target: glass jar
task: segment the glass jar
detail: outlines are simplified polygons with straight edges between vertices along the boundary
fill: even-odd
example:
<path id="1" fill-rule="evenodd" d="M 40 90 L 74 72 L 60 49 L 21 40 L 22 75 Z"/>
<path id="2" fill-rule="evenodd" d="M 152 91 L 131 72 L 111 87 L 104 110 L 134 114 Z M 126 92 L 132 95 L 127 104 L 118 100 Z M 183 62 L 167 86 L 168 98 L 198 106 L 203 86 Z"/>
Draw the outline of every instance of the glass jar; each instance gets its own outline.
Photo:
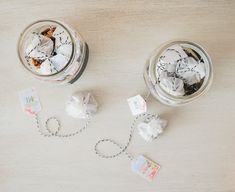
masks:
<path id="1" fill-rule="evenodd" d="M 187 41 L 175 41 L 164 45 L 158 49 L 155 50 L 147 61 L 144 70 L 144 79 L 147 86 L 153 96 L 162 103 L 168 105 L 173 106 L 177 106 L 189 103 L 193 101 L 202 95 L 206 93 L 210 86 L 212 82 L 213 74 L 212 63 L 210 58 L 207 52 L 198 44 Z"/>
<path id="2" fill-rule="evenodd" d="M 82 74 L 85 69 L 88 60 L 89 52 L 88 46 L 81 36 L 74 29 L 62 22 L 53 20 L 39 20 L 29 25 L 21 34 L 18 43 L 18 55 L 24 69 L 28 72 L 34 77 L 38 79 L 43 81 L 52 82 L 58 84 L 63 84 L 72 83 L 76 81 Z"/>

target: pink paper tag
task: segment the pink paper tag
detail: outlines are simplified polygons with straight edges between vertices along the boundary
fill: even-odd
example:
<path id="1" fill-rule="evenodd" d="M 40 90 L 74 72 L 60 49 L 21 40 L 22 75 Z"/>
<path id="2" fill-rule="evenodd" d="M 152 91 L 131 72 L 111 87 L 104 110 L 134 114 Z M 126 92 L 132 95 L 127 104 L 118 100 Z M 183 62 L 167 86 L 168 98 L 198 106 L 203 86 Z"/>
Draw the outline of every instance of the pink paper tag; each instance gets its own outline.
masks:
<path id="1" fill-rule="evenodd" d="M 160 165 L 159 165 L 153 161 L 141 155 L 136 158 L 137 159 L 132 160 L 131 165 L 132 171 L 136 173 L 142 177 L 151 182 L 156 175 L 160 168 Z"/>

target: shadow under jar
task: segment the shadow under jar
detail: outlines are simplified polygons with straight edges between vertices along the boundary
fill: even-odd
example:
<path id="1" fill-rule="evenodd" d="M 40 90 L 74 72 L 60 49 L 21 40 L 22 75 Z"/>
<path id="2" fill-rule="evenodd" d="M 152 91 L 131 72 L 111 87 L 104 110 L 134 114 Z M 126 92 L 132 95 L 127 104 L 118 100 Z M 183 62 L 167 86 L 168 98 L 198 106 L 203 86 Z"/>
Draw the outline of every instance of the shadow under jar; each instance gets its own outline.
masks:
<path id="1" fill-rule="evenodd" d="M 161 47 L 153 52 L 153 53 L 147 61 L 144 70 L 144 76 L 145 82 L 152 95 L 158 100 L 162 103 L 167 105 L 174 106 L 178 106 L 186 104 L 193 101 L 205 93 L 209 88 L 212 82 L 213 74 L 212 63 L 210 58 L 207 52 L 198 44 L 187 41 L 174 41 Z"/>
<path id="2" fill-rule="evenodd" d="M 18 43 L 18 55 L 21 62 L 24 68 L 34 77 L 40 80 L 54 83 L 59 84 L 69 84 L 73 83 L 81 76 L 84 71 L 87 64 L 89 53 L 88 46 L 81 36 L 74 29 L 67 25 L 59 21 L 51 20 L 41 20 L 33 23 L 28 26 L 21 34 Z"/>

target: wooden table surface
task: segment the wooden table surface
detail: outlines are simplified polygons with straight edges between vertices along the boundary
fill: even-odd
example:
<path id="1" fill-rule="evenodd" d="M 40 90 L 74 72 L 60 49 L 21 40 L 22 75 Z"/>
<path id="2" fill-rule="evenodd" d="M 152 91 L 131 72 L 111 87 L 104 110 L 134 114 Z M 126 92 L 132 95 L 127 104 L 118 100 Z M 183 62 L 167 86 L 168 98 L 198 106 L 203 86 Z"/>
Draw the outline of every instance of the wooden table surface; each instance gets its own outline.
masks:
<path id="1" fill-rule="evenodd" d="M 122 1 L 114 0 L 70 0 L 64 1 L 58 0 L 46 1 L 14 0 L 10 1 L 0 0 L 0 54 L 1 58 L 0 71 L 0 80 L 1 84 L 0 95 L 0 192 L 104 192 L 108 191 L 117 192 L 223 192 L 235 192 L 235 56 L 235 1 L 212 1 L 198 0 L 188 1 L 178 0 L 174 1 L 148 0 L 139 1 L 129 0 Z M 136 133 L 128 150 L 135 155 L 144 154 L 160 164 L 161 168 L 155 180 L 150 184 L 130 170 L 130 162 L 123 154 L 115 159 L 108 160 L 99 158 L 94 152 L 94 144 L 100 139 L 105 137 L 112 138 L 123 144 L 127 141 L 130 127 L 133 119 L 127 104 L 126 99 L 139 93 L 143 94 L 147 91 L 142 75 L 144 63 L 152 51 L 167 41 L 178 39 L 186 39 L 200 44 L 205 47 L 211 56 L 214 67 L 214 78 L 212 87 L 207 94 L 191 104 L 177 108 L 164 106 L 152 98 L 148 102 L 149 112 L 158 113 L 169 121 L 169 125 L 164 134 L 158 139 L 151 143 L 147 143 Z M 36 20 L 47 18 L 61 20 L 71 25 L 81 33 L 89 45 L 90 49 L 90 56 L 87 68 L 81 79 L 71 86 L 57 86 L 40 82 L 32 78 L 21 68 L 16 51 L 16 45 L 20 33 L 28 24 Z M 37 131 L 35 120 L 22 112 L 18 96 L 18 91 L 30 87 L 36 88 L 43 106 L 40 116 L 44 120 L 51 115 L 56 115 L 62 122 L 63 129 L 69 132 L 81 126 L 81 121 L 73 119 L 67 116 L 64 109 L 66 99 L 73 91 L 90 90 L 96 97 L 100 105 L 99 111 L 92 121 L 88 129 L 79 135 L 68 139 L 42 137 Z M 108 152 L 112 152 L 117 149 L 107 145 L 102 147 Z"/>

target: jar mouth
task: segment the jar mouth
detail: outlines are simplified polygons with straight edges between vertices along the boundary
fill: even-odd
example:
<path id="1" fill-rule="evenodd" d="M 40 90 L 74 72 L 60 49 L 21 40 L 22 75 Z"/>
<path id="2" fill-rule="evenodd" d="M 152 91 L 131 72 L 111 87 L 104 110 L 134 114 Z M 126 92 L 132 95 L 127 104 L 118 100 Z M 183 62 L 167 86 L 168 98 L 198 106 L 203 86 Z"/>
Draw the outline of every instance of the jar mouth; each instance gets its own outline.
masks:
<path id="1" fill-rule="evenodd" d="M 67 69 L 72 62 L 73 62 L 76 50 L 74 49 L 76 48 L 74 39 L 71 33 L 68 29 L 69 28 L 62 23 L 62 22 L 54 20 L 39 20 L 30 24 L 22 31 L 18 40 L 17 49 L 18 56 L 21 62 L 21 63 L 26 70 L 34 75 L 39 77 L 43 77 L 47 78 L 56 76 Z M 48 74 L 42 74 L 38 73 L 29 66 L 29 64 L 25 58 L 25 50 L 24 45 L 25 47 L 25 41 L 26 41 L 28 36 L 37 29 L 45 26 L 50 27 L 48 26 L 52 26 L 55 25 L 62 27 L 66 32 L 68 34 L 71 41 L 72 50 L 69 59 L 64 67 L 58 71 L 54 72 L 56 73 Z M 23 50 L 22 52 L 22 48 L 23 46 Z"/>
<path id="2" fill-rule="evenodd" d="M 148 81 L 151 81 L 151 86 L 150 91 L 154 97 L 166 104 L 171 105 L 176 105 L 174 106 L 185 104 L 194 100 L 206 92 L 209 88 L 211 84 L 213 76 L 213 69 L 211 59 L 209 55 L 202 46 L 192 42 L 183 40 L 179 40 L 181 41 L 173 41 L 169 43 L 169 42 L 165 44 L 159 48 L 155 50 L 147 61 L 146 63 L 147 67 L 146 67 L 148 72 L 144 75 L 145 81 L 148 87 L 150 86 Z M 166 91 L 160 86 L 160 82 L 156 72 L 157 62 L 162 53 L 169 47 L 176 44 L 178 44 L 186 46 L 196 50 L 198 52 L 205 62 L 205 76 L 203 82 L 200 87 L 197 91 L 193 93 L 188 95 L 176 96 L 171 94 Z M 149 78 L 146 78 L 146 75 L 149 75 Z"/>

